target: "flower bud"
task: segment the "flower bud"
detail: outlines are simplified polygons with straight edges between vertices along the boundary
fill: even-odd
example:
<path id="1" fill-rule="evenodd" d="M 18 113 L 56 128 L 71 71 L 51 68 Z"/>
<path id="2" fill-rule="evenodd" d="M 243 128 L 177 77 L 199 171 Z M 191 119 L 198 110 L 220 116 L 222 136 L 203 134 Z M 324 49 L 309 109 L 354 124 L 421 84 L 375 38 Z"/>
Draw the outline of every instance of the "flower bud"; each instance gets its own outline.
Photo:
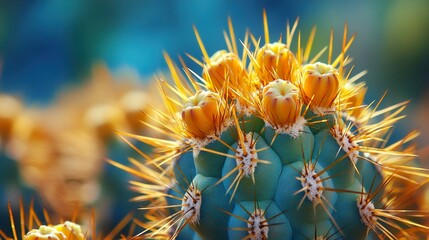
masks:
<path id="1" fill-rule="evenodd" d="M 59 224 L 53 227 L 56 229 L 61 232 L 66 236 L 68 240 L 83 240 L 84 238 L 84 234 L 82 233 L 80 225 L 77 224 L 69 221 L 65 221 L 63 224 Z"/>
<path id="2" fill-rule="evenodd" d="M 282 79 L 289 80 L 294 82 L 293 71 L 297 65 L 297 61 L 293 53 L 288 49 L 286 45 L 282 43 L 277 42 L 275 43 L 269 43 L 265 45 L 257 51 L 256 58 L 258 66 L 254 67 L 257 71 L 262 83 L 265 85 L 272 81 L 276 79 Z"/>
<path id="3" fill-rule="evenodd" d="M 209 85 L 213 90 L 217 90 L 221 89 L 225 83 L 225 81 L 229 81 L 228 85 L 234 87 L 238 87 L 243 80 L 247 79 L 247 73 L 244 69 L 238 57 L 234 53 L 228 52 L 224 50 L 219 50 L 210 58 L 210 62 L 204 67 L 203 74 L 203 78 L 208 81 Z"/>
<path id="4" fill-rule="evenodd" d="M 339 86 L 339 78 L 337 70 L 333 66 L 322 63 L 318 62 L 317 63 L 311 64 L 304 66 L 303 71 L 301 90 L 303 91 L 304 99 L 307 105 L 311 100 L 311 104 L 316 107 L 327 108 L 332 107 L 336 98 L 338 94 Z"/>
<path id="5" fill-rule="evenodd" d="M 30 231 L 25 235 L 23 239 L 26 240 L 65 240 L 66 236 L 55 228 L 48 226 L 43 225 L 38 228 L 40 229 L 34 229 Z"/>
<path id="6" fill-rule="evenodd" d="M 218 94 L 208 91 L 198 91 L 195 95 L 191 97 L 184 103 L 182 113 L 182 118 L 186 128 L 187 132 L 191 135 L 196 138 L 202 139 L 212 134 L 216 133 L 222 123 L 223 120 L 221 115 L 224 109 L 224 106 L 221 99 Z"/>
<path id="7" fill-rule="evenodd" d="M 266 120 L 276 127 L 282 127 L 289 126 L 295 123 L 297 119 L 300 115 L 301 106 L 301 102 L 299 98 L 299 91 L 297 87 L 289 81 L 279 79 L 270 83 L 264 87 L 263 91 L 262 106 L 267 118 L 269 118 Z"/>

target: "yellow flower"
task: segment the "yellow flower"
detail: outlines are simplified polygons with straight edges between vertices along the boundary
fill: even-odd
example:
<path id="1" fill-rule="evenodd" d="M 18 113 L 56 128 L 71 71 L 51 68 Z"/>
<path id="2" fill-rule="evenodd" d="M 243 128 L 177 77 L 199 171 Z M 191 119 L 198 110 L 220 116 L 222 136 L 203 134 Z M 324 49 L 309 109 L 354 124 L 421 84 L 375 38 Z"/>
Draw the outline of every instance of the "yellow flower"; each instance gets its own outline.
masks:
<path id="1" fill-rule="evenodd" d="M 301 106 L 301 102 L 299 96 L 298 88 L 293 84 L 289 81 L 279 79 L 270 83 L 264 87 L 263 91 L 262 106 L 267 118 L 267 121 L 271 123 L 274 126 L 278 127 L 282 127 L 291 125 L 295 123 L 300 114 Z"/>
<path id="2" fill-rule="evenodd" d="M 223 113 L 225 108 L 221 99 L 218 94 L 208 91 L 199 91 L 193 96 L 189 97 L 183 106 L 182 114 L 182 118 L 186 129 L 193 137 L 201 139 L 205 138 L 211 134 L 215 134 L 222 124 L 222 111 Z"/>
<path id="3" fill-rule="evenodd" d="M 317 63 L 305 65 L 303 68 L 301 83 L 301 89 L 303 93 L 305 103 L 308 104 L 311 102 L 312 106 L 317 107 L 329 109 L 334 105 L 334 102 L 338 94 L 339 86 L 340 85 L 338 72 L 333 66 L 325 64 L 320 62 L 315 62 Z"/>
<path id="4" fill-rule="evenodd" d="M 32 240 L 73 240 L 96 239 L 131 239 L 134 233 L 134 231 L 129 231 L 129 233 L 124 235 L 123 231 L 126 224 L 131 222 L 133 215 L 132 213 L 127 214 L 111 231 L 107 233 L 99 234 L 100 230 L 96 227 L 101 225 L 99 221 L 95 216 L 95 209 L 88 215 L 80 211 L 74 211 L 73 219 L 79 219 L 80 222 L 86 223 L 86 225 L 80 225 L 70 221 L 66 221 L 56 225 L 53 224 L 57 223 L 56 219 L 65 217 L 62 215 L 52 214 L 48 210 L 40 206 L 36 209 L 32 200 L 29 205 L 21 199 L 19 202 L 19 210 L 18 214 L 14 213 L 10 202 L 8 202 L 8 208 L 10 223 L 10 229 L 0 229 L 0 239 L 17 240 L 15 239 Z M 4 230 L 11 232 L 13 236 L 9 236 L 4 233 Z M 43 216 L 38 215 L 37 212 L 43 212 Z M 82 228 L 87 229 L 87 232 L 82 232 Z M 132 223 L 129 229 L 132 229 L 134 225 Z M 25 229 L 30 229 L 26 234 Z M 68 208 L 68 206 L 63 206 L 63 208 Z M 142 239 L 137 237 L 132 239 Z M 88 219 L 84 216 L 87 215 Z"/>
<path id="5" fill-rule="evenodd" d="M 81 230 L 81 226 L 73 222 L 67 221 L 66 221 L 62 224 L 55 225 L 54 228 L 62 233 L 66 236 L 68 240 L 84 240 L 84 236 Z"/>
<path id="6" fill-rule="evenodd" d="M 244 69 L 238 57 L 234 53 L 223 50 L 219 50 L 211 57 L 209 63 L 204 67 L 203 72 L 203 77 L 209 84 L 209 89 L 216 91 L 219 91 L 224 85 L 227 80 L 228 82 L 228 87 L 237 88 L 241 82 L 245 80 L 247 76 L 247 73 Z"/>
<path id="7" fill-rule="evenodd" d="M 142 111 L 146 106 L 146 104 L 149 98 L 145 92 L 141 90 L 128 90 L 120 99 L 120 107 L 123 111 L 124 116 L 129 126 L 133 131 L 137 131 L 142 128 L 143 125 L 141 123 L 142 119 L 144 119 L 145 115 Z M 152 99 L 150 100 L 153 102 L 156 100 Z"/>
<path id="8" fill-rule="evenodd" d="M 262 83 L 265 85 L 272 81 L 276 79 L 281 79 L 288 80 L 292 82 L 295 82 L 293 75 L 294 70 L 298 64 L 296 59 L 294 55 L 288 48 L 285 44 L 278 42 L 266 44 L 256 52 L 256 60 L 257 64 L 254 64 Z"/>
<path id="9" fill-rule="evenodd" d="M 117 105 L 111 104 L 102 104 L 94 105 L 87 109 L 84 116 L 84 120 L 88 127 L 94 130 L 97 136 L 101 139 L 109 139 L 113 134 L 115 130 L 121 129 L 121 127 L 125 125 L 125 117 L 123 112 Z"/>
<path id="10" fill-rule="evenodd" d="M 65 235 L 63 233 L 52 227 L 44 225 L 40 225 L 39 229 L 34 229 L 30 231 L 25 235 L 23 239 L 26 240 L 63 240 L 67 239 Z"/>

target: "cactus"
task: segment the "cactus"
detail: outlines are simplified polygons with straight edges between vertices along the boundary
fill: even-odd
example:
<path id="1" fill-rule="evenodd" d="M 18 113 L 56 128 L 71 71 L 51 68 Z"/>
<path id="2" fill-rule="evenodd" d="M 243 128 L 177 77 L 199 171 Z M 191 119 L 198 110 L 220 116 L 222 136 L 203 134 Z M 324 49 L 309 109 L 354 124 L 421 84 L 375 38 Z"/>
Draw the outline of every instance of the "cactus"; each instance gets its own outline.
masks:
<path id="1" fill-rule="evenodd" d="M 130 182 L 139 195 L 134 199 L 149 204 L 143 208 L 147 212 L 140 225 L 147 229 L 139 234 L 151 238 L 194 239 L 324 239 L 407 238 L 417 238 L 428 232 L 429 228 L 418 222 L 429 216 L 427 212 L 402 208 L 412 191 L 420 187 L 419 181 L 429 176 L 429 171 L 412 164 L 416 156 L 411 141 L 419 135 L 413 131 L 397 142 L 388 143 L 394 124 L 405 116 L 400 114 L 408 102 L 403 102 L 384 108 L 380 107 L 383 98 L 369 105 L 364 105 L 366 83 L 358 81 L 366 72 L 354 75 L 347 69 L 350 59 L 346 52 L 356 37 L 348 38 L 348 29 L 345 25 L 342 48 L 337 57 L 333 56 L 333 32 L 328 47 L 310 57 L 315 30 L 313 30 L 304 49 L 299 33 L 296 52 L 291 49 L 298 22 L 287 26 L 286 41 L 270 42 L 267 19 L 264 11 L 264 44 L 249 32 L 242 41 L 243 51 L 239 53 L 232 24 L 229 19 L 229 35 L 225 34 L 227 48 L 209 56 L 196 29 L 195 33 L 203 55 L 203 61 L 190 57 L 203 68 L 201 75 L 183 65 L 184 73 L 180 72 L 169 56 L 164 54 L 172 77 L 171 83 L 165 79 L 159 80 L 159 88 L 167 110 L 155 111 L 149 116 L 161 123 L 161 127 L 147 124 L 166 136 L 159 138 L 122 133 L 124 137 L 130 137 L 155 147 L 154 157 L 144 155 L 147 165 L 130 158 L 133 168 L 109 161 L 143 180 Z M 328 53 L 326 60 L 322 60 L 326 49 Z"/>

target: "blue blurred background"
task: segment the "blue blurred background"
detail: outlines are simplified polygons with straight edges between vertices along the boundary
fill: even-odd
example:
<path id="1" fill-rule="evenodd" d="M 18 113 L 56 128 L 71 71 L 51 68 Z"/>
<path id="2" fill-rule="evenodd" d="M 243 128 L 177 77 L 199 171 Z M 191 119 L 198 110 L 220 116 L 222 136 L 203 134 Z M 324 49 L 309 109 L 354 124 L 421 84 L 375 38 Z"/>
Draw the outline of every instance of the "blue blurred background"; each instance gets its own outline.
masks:
<path id="1" fill-rule="evenodd" d="M 383 1 L 364 0 L 360 1 L 319 1 L 315 0 L 301 1 L 271 1 L 226 0 L 208 1 L 195 0 L 173 1 L 166 0 L 116 1 L 110 0 L 88 1 L 84 0 L 62 1 L 49 0 L 35 1 L 4 1 L 0 2 L 0 57 L 3 63 L 0 79 L 0 92 L 20 96 L 27 105 L 49 105 L 60 89 L 86 81 L 94 64 L 104 62 L 113 71 L 125 67 L 135 69 L 146 82 L 155 74 L 166 71 L 162 50 L 174 57 L 188 53 L 198 58 L 202 57 L 191 25 L 196 26 L 210 55 L 226 46 L 221 32 L 227 28 L 228 15 L 232 18 L 237 38 L 242 39 L 247 28 L 257 37 L 263 34 L 262 10 L 266 8 L 272 40 L 285 33 L 286 21 L 293 22 L 299 15 L 300 19 L 299 27 L 305 40 L 313 25 L 318 26 L 313 54 L 328 44 L 330 28 L 335 30 L 336 54 L 340 51 L 344 23 L 348 23 L 350 35 L 357 32 L 357 37 L 349 52 L 353 59 L 355 75 L 365 69 L 369 72 L 363 79 L 369 87 L 367 101 L 380 98 L 385 90 L 389 90 L 384 106 L 410 99 L 411 104 L 407 111 L 411 118 L 398 127 L 397 135 L 401 136 L 411 129 L 420 128 L 424 133 L 428 133 L 428 124 L 421 118 L 426 118 L 429 101 L 425 96 L 429 94 L 429 0 L 403 1 L 399 0 Z M 12 161 L 3 157 L 0 164 L 0 175 L 7 171 L 13 174 L 18 172 Z M 0 200 L 2 217 L 0 229 L 5 229 L 5 202 Z M 124 206 L 118 215 L 118 219 L 131 208 L 130 204 L 112 204 L 117 207 Z M 200 71 L 198 66 L 185 57 L 189 67 Z M 128 194 L 114 200 L 127 203 Z M 421 139 L 421 147 L 428 143 L 427 135 Z M 2 183 L 19 179 L 17 175 L 13 178 L 2 179 Z M 109 153 L 118 158 L 127 158 L 119 153 Z M 117 183 L 126 190 L 127 182 Z M 3 195 L 6 187 L 2 184 Z"/>

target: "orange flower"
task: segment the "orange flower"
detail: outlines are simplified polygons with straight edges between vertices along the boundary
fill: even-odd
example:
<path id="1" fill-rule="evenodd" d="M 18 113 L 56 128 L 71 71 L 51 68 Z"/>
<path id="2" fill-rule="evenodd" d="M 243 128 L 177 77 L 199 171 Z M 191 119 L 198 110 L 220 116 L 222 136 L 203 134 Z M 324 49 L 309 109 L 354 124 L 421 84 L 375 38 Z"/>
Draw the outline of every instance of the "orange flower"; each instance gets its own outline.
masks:
<path id="1" fill-rule="evenodd" d="M 302 76 L 301 89 L 303 92 L 305 103 L 308 104 L 311 100 L 311 104 L 316 107 L 327 108 L 331 108 L 333 105 L 338 93 L 340 83 L 339 82 L 339 78 L 337 70 L 333 66 L 318 62 L 317 63 L 305 65 L 303 69 Z"/>
<path id="2" fill-rule="evenodd" d="M 221 115 L 224 109 L 224 105 L 221 99 L 218 94 L 208 91 L 199 91 L 193 96 L 188 99 L 183 106 L 182 114 L 182 118 L 186 129 L 193 137 L 201 139 L 205 138 L 210 135 L 216 133 L 223 121 Z"/>
<path id="3" fill-rule="evenodd" d="M 228 86 L 235 87 L 235 88 L 239 86 L 241 81 L 247 79 L 247 73 L 244 69 L 238 57 L 234 53 L 225 51 L 226 50 L 219 50 L 210 58 L 210 62 L 204 67 L 203 72 L 203 78 L 208 81 L 210 89 L 217 91 L 221 89 L 224 85 L 226 81 L 229 81 Z"/>
<path id="4" fill-rule="evenodd" d="M 263 110 L 266 114 L 269 122 L 273 125 L 278 127 L 282 127 L 291 125 L 295 123 L 300 114 L 301 106 L 301 102 L 299 96 L 298 88 L 293 84 L 290 81 L 280 80 L 281 79 L 273 81 L 264 87 L 263 92 L 262 104 Z"/>
<path id="5" fill-rule="evenodd" d="M 275 43 L 269 43 L 265 45 L 257 51 L 256 57 L 257 65 L 258 66 L 254 67 L 260 71 L 257 71 L 262 83 L 267 84 L 272 81 L 276 79 L 280 79 L 289 80 L 292 82 L 294 82 L 293 72 L 298 64 L 294 54 L 290 51 L 286 45 L 282 43 L 277 42 Z"/>

